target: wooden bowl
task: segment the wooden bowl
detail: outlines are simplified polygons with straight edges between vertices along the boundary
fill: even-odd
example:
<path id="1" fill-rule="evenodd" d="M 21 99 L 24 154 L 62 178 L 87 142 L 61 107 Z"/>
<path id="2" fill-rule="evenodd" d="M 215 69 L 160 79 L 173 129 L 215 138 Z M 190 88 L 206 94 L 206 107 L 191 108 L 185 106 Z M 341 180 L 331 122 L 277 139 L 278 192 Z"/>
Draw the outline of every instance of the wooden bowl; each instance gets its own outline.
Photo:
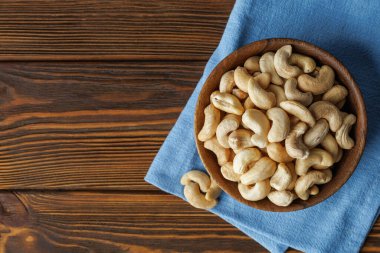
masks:
<path id="1" fill-rule="evenodd" d="M 293 39 L 276 38 L 257 41 L 240 48 L 232 53 L 219 63 L 211 73 L 207 79 L 199 95 L 195 112 L 195 136 L 197 148 L 201 159 L 208 172 L 216 181 L 223 190 L 237 200 L 247 205 L 258 209 L 275 212 L 285 212 L 299 210 L 312 206 L 326 199 L 335 193 L 347 181 L 354 171 L 361 157 L 365 144 L 367 129 L 367 120 L 365 106 L 361 93 L 357 85 L 348 71 L 341 62 L 329 53 L 316 46 L 306 42 Z M 198 140 L 197 136 L 203 125 L 204 121 L 204 108 L 210 104 L 210 94 L 218 88 L 221 77 L 225 72 L 234 69 L 238 66 L 243 66 L 245 60 L 251 56 L 260 55 L 268 51 L 274 51 L 287 44 L 293 45 L 293 52 L 299 53 L 310 56 L 317 61 L 318 65 L 323 64 L 331 66 L 335 71 L 337 80 L 347 88 L 349 92 L 346 104 L 343 110 L 357 115 L 357 122 L 350 134 L 355 140 L 355 145 L 353 149 L 349 150 L 345 150 L 342 158 L 340 162 L 334 165 L 333 170 L 333 178 L 329 183 L 320 186 L 320 191 L 318 195 L 312 196 L 306 201 L 298 199 L 287 207 L 279 207 L 270 202 L 267 198 L 263 200 L 255 202 L 246 200 L 242 198 L 238 190 L 237 183 L 226 180 L 222 175 L 215 156 L 212 152 L 204 148 L 203 143 Z"/>

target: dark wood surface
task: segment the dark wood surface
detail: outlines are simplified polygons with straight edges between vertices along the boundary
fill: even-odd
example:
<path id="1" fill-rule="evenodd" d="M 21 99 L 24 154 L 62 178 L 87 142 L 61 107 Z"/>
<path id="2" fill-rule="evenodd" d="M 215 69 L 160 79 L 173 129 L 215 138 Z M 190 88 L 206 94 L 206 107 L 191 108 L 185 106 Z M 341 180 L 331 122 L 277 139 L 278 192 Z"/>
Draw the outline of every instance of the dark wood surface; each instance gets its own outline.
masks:
<path id="1" fill-rule="evenodd" d="M 193 90 L 207 60 L 217 45 L 233 4 L 232 1 L 155 1 L 151 3 L 139 1 L 0 1 L 0 190 L 0 252 L 20 253 L 29 252 L 205 252 L 265 252 L 263 248 L 238 230 L 214 215 L 191 207 L 184 201 L 164 193 L 142 180 L 151 162 Z M 362 251 L 371 252 L 380 251 L 380 223 L 377 222 L 367 239 Z"/>

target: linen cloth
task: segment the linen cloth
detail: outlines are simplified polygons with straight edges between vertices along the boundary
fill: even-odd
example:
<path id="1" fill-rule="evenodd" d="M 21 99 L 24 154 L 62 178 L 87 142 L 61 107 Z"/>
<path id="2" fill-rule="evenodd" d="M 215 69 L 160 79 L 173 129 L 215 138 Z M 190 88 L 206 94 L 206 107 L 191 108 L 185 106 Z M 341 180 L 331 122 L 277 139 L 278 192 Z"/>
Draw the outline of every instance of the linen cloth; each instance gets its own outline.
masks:
<path id="1" fill-rule="evenodd" d="M 183 198 L 183 186 L 179 184 L 181 176 L 188 171 L 194 169 L 205 170 L 196 150 L 193 132 L 193 116 L 197 97 L 207 77 L 214 67 L 225 57 L 238 48 L 253 41 L 275 37 L 287 37 L 308 41 L 330 52 L 347 67 L 360 87 L 366 103 L 368 119 L 368 132 L 366 148 L 356 171 L 348 181 L 336 194 L 319 204 L 301 211 L 282 213 L 265 212 L 243 205 L 224 193 L 220 197 L 219 204 L 210 211 L 224 219 L 238 228 L 272 252 L 283 252 L 289 247 L 308 252 L 355 252 L 359 250 L 372 226 L 379 214 L 380 198 L 380 177 L 379 173 L 380 159 L 380 14 L 380 1 L 374 0 L 340 1 L 314 0 L 290 1 L 236 1 L 220 43 L 206 65 L 203 75 L 184 109 L 153 162 L 145 180 L 167 192 Z"/>

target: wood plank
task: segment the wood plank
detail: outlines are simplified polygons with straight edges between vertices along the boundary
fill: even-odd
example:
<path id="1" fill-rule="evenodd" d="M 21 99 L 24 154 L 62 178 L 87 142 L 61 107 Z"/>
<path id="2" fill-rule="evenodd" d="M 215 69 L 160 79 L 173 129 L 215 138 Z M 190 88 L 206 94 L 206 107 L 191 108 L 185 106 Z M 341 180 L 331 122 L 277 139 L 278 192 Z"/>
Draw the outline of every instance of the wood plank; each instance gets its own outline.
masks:
<path id="1" fill-rule="evenodd" d="M 120 0 L 105 1 L 87 0 L 48 1 L 40 0 L 33 1 L 21 0 L 5 0 L 0 2 L 0 60 L 78 60 L 153 59 L 191 59 L 206 60 L 218 44 L 234 2 L 230 0 L 201 0 L 195 3 L 189 0 L 184 1 L 164 0 L 147 2 L 135 0 L 124 1 Z"/>
<path id="2" fill-rule="evenodd" d="M 1 189 L 84 189 L 151 190 L 155 188 L 145 183 L 143 178 L 151 162 L 193 90 L 201 74 L 204 63 L 190 62 L 141 62 L 4 62 L 0 63 L 0 175 Z"/>

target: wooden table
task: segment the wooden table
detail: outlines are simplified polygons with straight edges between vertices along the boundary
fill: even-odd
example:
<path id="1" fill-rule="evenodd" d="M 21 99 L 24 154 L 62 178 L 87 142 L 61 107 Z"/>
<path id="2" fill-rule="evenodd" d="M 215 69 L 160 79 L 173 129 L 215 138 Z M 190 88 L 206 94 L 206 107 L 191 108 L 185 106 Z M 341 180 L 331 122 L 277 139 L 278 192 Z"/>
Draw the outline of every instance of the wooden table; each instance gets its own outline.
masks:
<path id="1" fill-rule="evenodd" d="M 210 213 L 192 208 L 182 200 L 167 194 L 144 182 L 143 178 L 151 162 L 189 97 L 202 73 L 204 65 L 219 41 L 233 4 L 231 0 L 173 1 L 95 1 L 91 0 L 49 1 L 4 0 L 0 2 L 0 183 L 0 230 L 1 252 L 167 252 L 172 251 L 191 252 L 254 252 L 265 251 L 261 246 L 227 223 Z M 380 221 L 377 221 L 362 250 L 369 252 L 380 251 Z"/>

